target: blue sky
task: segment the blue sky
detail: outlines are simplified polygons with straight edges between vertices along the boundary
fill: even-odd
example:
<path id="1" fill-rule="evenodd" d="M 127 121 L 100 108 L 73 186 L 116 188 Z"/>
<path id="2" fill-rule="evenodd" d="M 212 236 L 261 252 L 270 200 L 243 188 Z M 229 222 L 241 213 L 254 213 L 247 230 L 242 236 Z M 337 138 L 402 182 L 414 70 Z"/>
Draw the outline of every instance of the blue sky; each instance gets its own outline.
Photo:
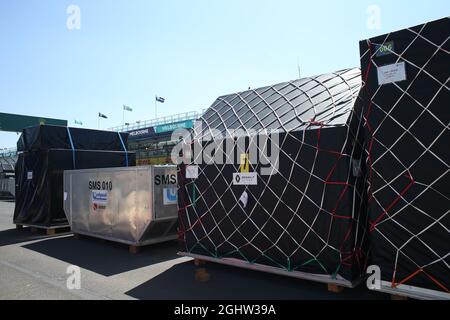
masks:
<path id="1" fill-rule="evenodd" d="M 85 127 L 96 128 L 98 111 L 107 114 L 110 119 L 102 121 L 102 129 L 122 124 L 122 105 L 127 104 L 135 110 L 126 114 L 126 122 L 154 118 L 154 94 L 167 98 L 166 103 L 157 107 L 160 116 L 207 108 L 220 95 L 298 78 L 297 60 L 300 62 L 302 76 L 309 76 L 359 65 L 358 41 L 376 35 L 444 17 L 450 14 L 449 0 L 407 1 L 380 0 L 314 1 L 192 0 L 188 1 L 176 0 L 155 1 L 145 0 L 44 0 L 1 0 L 0 5 L 0 112 L 25 114 L 66 119 L 72 127 L 75 119 L 83 121 Z M 69 14 L 65 11 L 72 3 L 80 8 L 80 30 L 69 30 L 66 25 Z M 380 29 L 370 29 L 367 25 L 368 15 L 367 8 L 376 4 L 381 10 Z M 0 148 L 14 146 L 17 139 L 16 133 L 0 133 Z"/>

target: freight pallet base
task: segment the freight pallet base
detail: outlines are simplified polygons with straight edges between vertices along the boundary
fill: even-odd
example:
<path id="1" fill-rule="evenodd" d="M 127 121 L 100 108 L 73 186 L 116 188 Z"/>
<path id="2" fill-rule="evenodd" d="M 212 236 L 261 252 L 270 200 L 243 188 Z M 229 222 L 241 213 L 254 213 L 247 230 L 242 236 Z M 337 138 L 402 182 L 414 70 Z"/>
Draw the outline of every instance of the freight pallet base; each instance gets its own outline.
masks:
<path id="1" fill-rule="evenodd" d="M 99 240 L 103 242 L 109 241 L 111 242 L 123 244 L 128 246 L 128 249 L 131 254 L 138 254 L 141 248 L 145 246 L 149 246 L 150 245 L 170 241 L 175 240 L 179 237 L 176 235 L 174 235 L 156 239 L 154 239 L 138 243 L 133 243 L 126 241 L 115 239 L 111 237 L 94 235 L 77 231 L 73 233 L 73 234 L 76 239 L 79 239 L 84 237 Z"/>
<path id="2" fill-rule="evenodd" d="M 359 285 L 363 280 L 362 278 L 356 281 L 351 282 L 340 277 L 336 279 L 334 279 L 329 276 L 311 274 L 295 271 L 288 271 L 278 268 L 257 264 L 251 264 L 238 259 L 230 258 L 216 258 L 183 252 L 178 252 L 178 255 L 194 258 L 194 264 L 198 267 L 202 266 L 207 262 L 211 262 L 258 271 L 276 274 L 300 279 L 309 280 L 322 283 L 327 284 L 330 292 L 338 293 L 342 292 L 346 288 L 353 288 Z"/>
<path id="3" fill-rule="evenodd" d="M 372 290 L 390 294 L 392 300 L 404 300 L 408 298 L 423 300 L 450 300 L 450 293 L 446 293 L 433 290 L 406 285 L 399 285 L 393 289 L 391 282 L 381 281 L 381 289 L 374 289 Z"/>
<path id="4" fill-rule="evenodd" d="M 45 230 L 46 235 L 54 235 L 58 233 L 56 232 L 63 231 L 68 232 L 70 231 L 70 227 L 67 223 L 67 225 L 49 226 L 49 227 L 37 225 L 29 224 L 16 224 L 16 229 L 24 229 L 22 228 L 27 227 L 31 228 L 31 232 L 37 232 L 40 230 Z"/>

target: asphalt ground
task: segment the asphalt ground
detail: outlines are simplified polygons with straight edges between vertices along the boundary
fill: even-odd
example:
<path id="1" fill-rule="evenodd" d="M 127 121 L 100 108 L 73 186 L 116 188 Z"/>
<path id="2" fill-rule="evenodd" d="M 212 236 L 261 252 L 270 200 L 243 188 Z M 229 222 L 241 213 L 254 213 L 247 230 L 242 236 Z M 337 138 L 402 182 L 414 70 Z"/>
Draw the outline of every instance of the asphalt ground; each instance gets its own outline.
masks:
<path id="1" fill-rule="evenodd" d="M 197 268 L 191 258 L 177 256 L 178 247 L 176 241 L 144 247 L 139 254 L 130 254 L 126 245 L 87 237 L 76 239 L 70 232 L 60 233 L 54 236 L 47 236 L 44 231 L 31 232 L 30 228 L 16 229 L 13 220 L 14 202 L 0 202 L 0 299 L 95 299 L 133 299 L 226 300 L 230 299 L 275 300 L 281 299 L 294 300 L 324 299 L 329 300 L 370 300 L 389 299 L 388 295 L 366 289 L 364 284 L 354 289 L 346 289 L 341 293 L 328 292 L 325 284 L 211 263 L 206 264 L 206 269 L 210 277 L 209 281 L 199 282 L 195 278 Z M 70 276 L 67 272 L 69 266 L 79 266 L 81 275 L 80 289 L 68 289 L 67 283 Z"/>

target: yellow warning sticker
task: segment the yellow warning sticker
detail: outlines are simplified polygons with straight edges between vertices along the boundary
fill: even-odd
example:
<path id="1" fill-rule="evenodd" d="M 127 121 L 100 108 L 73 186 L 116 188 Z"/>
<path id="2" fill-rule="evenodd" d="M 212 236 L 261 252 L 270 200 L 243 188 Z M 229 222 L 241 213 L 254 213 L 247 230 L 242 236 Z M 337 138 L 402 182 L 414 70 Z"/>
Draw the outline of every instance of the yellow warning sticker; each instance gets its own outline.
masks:
<path id="1" fill-rule="evenodd" d="M 240 172 L 243 173 L 249 173 L 250 171 L 249 158 L 249 154 L 245 153 L 240 155 Z"/>

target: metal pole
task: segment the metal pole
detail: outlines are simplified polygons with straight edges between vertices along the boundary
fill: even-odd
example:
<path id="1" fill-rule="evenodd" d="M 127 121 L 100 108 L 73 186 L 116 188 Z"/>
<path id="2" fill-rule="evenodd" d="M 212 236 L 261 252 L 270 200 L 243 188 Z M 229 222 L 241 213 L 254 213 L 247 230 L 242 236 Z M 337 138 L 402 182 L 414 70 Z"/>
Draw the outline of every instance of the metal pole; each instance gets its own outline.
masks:
<path id="1" fill-rule="evenodd" d="M 155 95 L 155 119 L 157 119 L 157 100 Z"/>
<path id="2" fill-rule="evenodd" d="M 123 105 L 123 127 L 124 125 L 124 116 L 125 112 L 125 108 Z"/>
<path id="3" fill-rule="evenodd" d="M 98 116 L 98 129 L 100 129 L 100 116 Z"/>

